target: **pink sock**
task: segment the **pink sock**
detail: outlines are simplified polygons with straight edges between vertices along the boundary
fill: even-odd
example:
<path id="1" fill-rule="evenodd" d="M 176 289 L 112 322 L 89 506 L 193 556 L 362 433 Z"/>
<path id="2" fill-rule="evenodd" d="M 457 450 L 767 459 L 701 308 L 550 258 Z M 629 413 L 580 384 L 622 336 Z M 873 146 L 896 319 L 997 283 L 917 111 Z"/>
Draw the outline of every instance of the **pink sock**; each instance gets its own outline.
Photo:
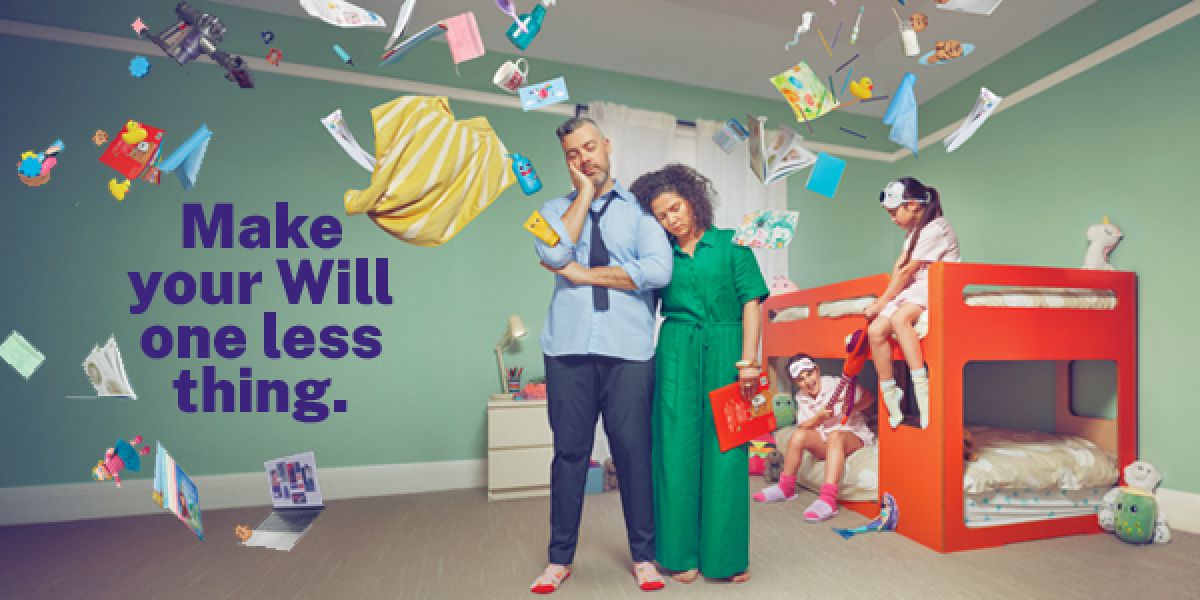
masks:
<path id="1" fill-rule="evenodd" d="M 838 484 L 823 484 L 820 489 L 819 498 L 827 503 L 832 508 L 836 509 L 838 506 L 837 502 L 838 490 Z"/>
<path id="2" fill-rule="evenodd" d="M 790 497 L 795 494 L 796 475 L 781 475 L 780 479 L 778 484 L 785 497 Z"/>

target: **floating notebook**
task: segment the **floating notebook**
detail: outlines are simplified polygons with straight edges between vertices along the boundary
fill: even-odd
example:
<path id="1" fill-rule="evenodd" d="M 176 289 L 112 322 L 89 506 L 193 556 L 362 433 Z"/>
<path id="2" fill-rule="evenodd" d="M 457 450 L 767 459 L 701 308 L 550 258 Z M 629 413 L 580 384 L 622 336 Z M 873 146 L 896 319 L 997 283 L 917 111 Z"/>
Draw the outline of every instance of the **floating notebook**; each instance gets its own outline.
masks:
<path id="1" fill-rule="evenodd" d="M 820 151 L 805 185 L 806 189 L 823 195 L 832 199 L 835 195 L 843 175 L 847 161 Z"/>
<path id="2" fill-rule="evenodd" d="M 18 373 L 28 380 L 34 372 L 44 361 L 44 356 L 17 331 L 13 331 L 0 346 L 0 357 L 13 367 Z"/>
<path id="3" fill-rule="evenodd" d="M 473 12 L 467 12 L 441 21 L 447 28 L 446 35 L 454 63 L 456 64 L 482 56 L 485 52 L 484 44 L 480 35 Z"/>
<path id="4" fill-rule="evenodd" d="M 418 45 L 425 41 L 447 32 L 447 26 L 443 23 L 439 22 L 429 26 L 407 38 L 403 41 L 390 49 L 381 56 L 380 66 L 393 63 L 404 57 L 409 52 Z"/>

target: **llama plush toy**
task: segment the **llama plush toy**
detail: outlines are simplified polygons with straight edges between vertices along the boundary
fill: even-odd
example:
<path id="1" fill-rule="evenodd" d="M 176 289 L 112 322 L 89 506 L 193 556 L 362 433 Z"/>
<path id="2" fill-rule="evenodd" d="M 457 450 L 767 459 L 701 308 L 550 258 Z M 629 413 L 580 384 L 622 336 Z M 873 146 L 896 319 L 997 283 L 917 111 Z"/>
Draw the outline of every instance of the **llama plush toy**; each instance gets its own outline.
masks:
<path id="1" fill-rule="evenodd" d="M 1086 234 L 1089 244 L 1085 256 L 1083 268 L 1101 270 L 1114 270 L 1114 268 L 1108 261 L 1109 256 L 1123 236 L 1121 230 L 1110 222 L 1107 215 L 1101 224 L 1093 225 L 1088 228 Z"/>

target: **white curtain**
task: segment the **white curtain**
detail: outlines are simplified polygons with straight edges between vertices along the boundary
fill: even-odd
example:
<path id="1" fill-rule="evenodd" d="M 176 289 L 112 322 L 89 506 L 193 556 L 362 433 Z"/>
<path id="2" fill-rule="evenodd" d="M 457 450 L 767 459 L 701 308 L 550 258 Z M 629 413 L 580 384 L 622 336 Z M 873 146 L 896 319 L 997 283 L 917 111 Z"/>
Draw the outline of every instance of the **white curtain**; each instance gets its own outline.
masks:
<path id="1" fill-rule="evenodd" d="M 695 128 L 678 126 L 676 116 L 658 112 L 641 110 L 606 102 L 593 102 L 588 107 L 588 116 L 594 119 L 612 145 L 612 175 L 627 189 L 639 175 L 661 168 L 669 163 L 680 163 L 691 166 L 712 180 L 718 195 L 714 217 L 715 225 L 724 228 L 737 228 L 746 212 L 768 209 L 787 209 L 787 179 L 764 186 L 749 168 L 748 149 L 744 142 L 728 155 L 711 139 L 724 123 L 697 119 Z M 788 253 L 786 249 L 754 249 L 759 265 L 768 284 L 775 275 L 788 276 Z M 603 462 L 609 455 L 607 440 L 599 426 L 592 455 L 593 460 Z"/>
<path id="2" fill-rule="evenodd" d="M 612 176 L 627 189 L 638 176 L 649 171 L 656 170 L 671 160 L 672 148 L 678 129 L 675 117 L 664 113 L 641 110 L 606 102 L 592 102 L 588 108 L 588 116 L 594 120 L 612 144 Z"/>

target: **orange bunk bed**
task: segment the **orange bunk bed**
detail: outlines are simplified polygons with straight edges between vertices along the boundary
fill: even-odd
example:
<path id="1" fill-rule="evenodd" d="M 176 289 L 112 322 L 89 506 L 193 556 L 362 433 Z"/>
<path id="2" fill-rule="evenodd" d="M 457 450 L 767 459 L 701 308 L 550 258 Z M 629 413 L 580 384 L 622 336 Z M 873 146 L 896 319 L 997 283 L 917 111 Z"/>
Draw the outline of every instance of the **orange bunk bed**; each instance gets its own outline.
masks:
<path id="1" fill-rule="evenodd" d="M 929 269 L 928 331 L 921 341 L 930 381 L 930 422 L 927 430 L 921 430 L 912 414 L 894 431 L 887 426 L 886 409 L 879 403 L 879 441 L 878 488 L 895 496 L 900 512 L 898 532 L 934 550 L 949 552 L 1073 534 L 1101 532 L 1094 515 L 1065 517 L 986 527 L 968 527 L 964 517 L 963 399 L 964 367 L 971 361 L 1056 361 L 1055 430 L 1089 439 L 1116 456 L 1118 472 L 1136 459 L 1137 405 L 1137 343 L 1136 274 L 1128 272 L 961 263 L 933 263 Z M 823 359 L 844 359 L 846 336 L 866 323 L 861 316 L 822 316 L 825 307 L 851 299 L 878 295 L 886 287 L 888 275 L 878 275 L 769 297 L 764 303 L 763 360 L 787 357 L 801 351 Z M 1076 360 L 1114 361 L 1117 381 L 1117 417 L 1112 420 L 1077 416 L 1072 414 L 1069 363 Z M 980 286 L 992 288 L 1043 288 L 1102 294 L 1111 301 L 1102 309 L 972 306 L 963 297 Z M 872 517 L 877 506 L 851 503 L 849 507 Z M 791 311 L 791 320 L 777 319 L 785 311 Z M 895 361 L 904 359 L 893 343 Z"/>

